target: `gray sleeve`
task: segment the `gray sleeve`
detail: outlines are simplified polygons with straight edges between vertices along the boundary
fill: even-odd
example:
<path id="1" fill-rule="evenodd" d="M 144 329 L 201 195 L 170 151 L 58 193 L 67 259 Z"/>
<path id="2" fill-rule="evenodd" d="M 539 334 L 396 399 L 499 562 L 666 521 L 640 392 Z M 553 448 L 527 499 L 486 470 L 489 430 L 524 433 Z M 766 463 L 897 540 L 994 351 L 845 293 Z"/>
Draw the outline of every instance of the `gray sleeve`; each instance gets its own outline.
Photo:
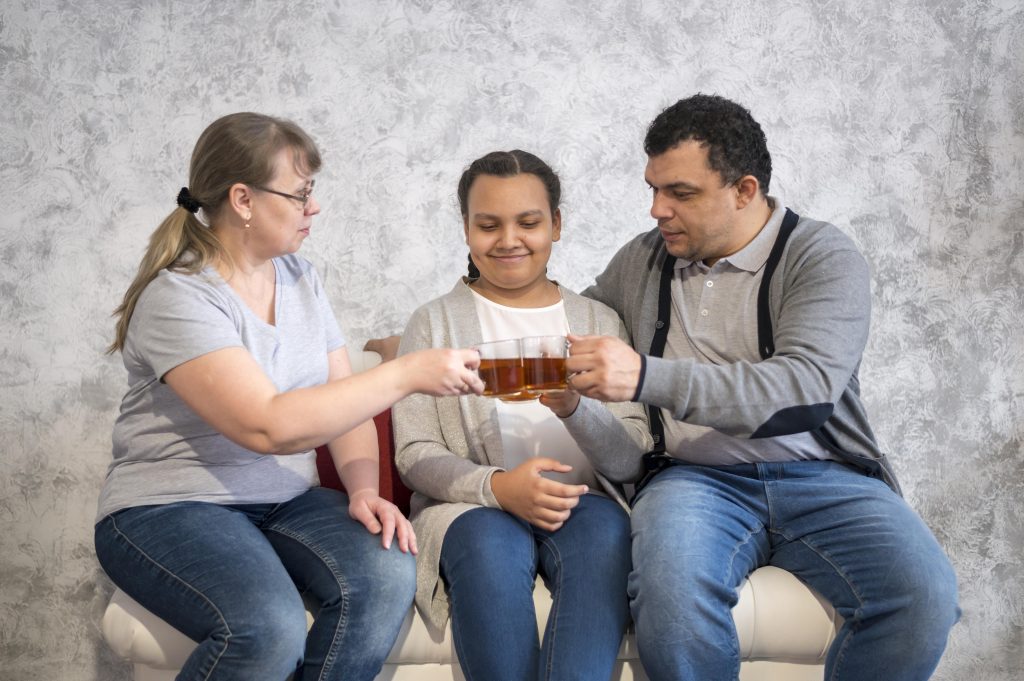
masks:
<path id="1" fill-rule="evenodd" d="M 826 423 L 857 368 L 868 337 L 870 310 L 869 271 L 862 256 L 845 237 L 837 240 L 835 230 L 830 241 L 827 235 L 814 239 L 810 247 L 788 255 L 789 265 L 776 271 L 776 277 L 783 277 L 781 305 L 774 321 L 775 354 L 767 360 L 720 365 L 646 357 L 646 370 L 640 401 L 670 410 L 676 420 L 710 427 L 736 437 L 770 437 L 813 430 Z"/>
<path id="2" fill-rule="evenodd" d="M 211 286 L 203 282 L 201 274 L 191 275 L 170 273 L 159 276 L 148 285 L 139 299 L 130 322 L 126 351 L 136 361 L 151 368 L 154 375 L 161 380 L 167 372 L 185 362 L 223 348 L 244 346 L 230 306 Z"/>
<path id="3" fill-rule="evenodd" d="M 645 409 L 641 404 L 630 402 L 607 404 L 583 396 L 575 412 L 561 421 L 595 468 L 611 481 L 619 483 L 628 483 L 636 480 L 644 473 L 642 455 L 653 447 L 653 441 L 650 433 Z M 603 335 L 616 335 L 621 339 L 628 342 L 625 326 L 616 316 L 607 327 L 598 327 L 597 332 Z"/>
<path id="4" fill-rule="evenodd" d="M 481 464 L 454 453 L 446 440 L 441 418 L 455 422 L 447 424 L 449 432 L 460 431 L 462 427 L 455 402 L 459 397 L 438 398 L 421 394 L 412 394 L 395 404 L 393 409 L 396 456 L 396 465 L 403 480 L 410 489 L 433 499 L 446 502 L 465 502 L 495 508 L 500 508 L 490 486 L 490 476 L 501 468 Z M 398 355 L 433 347 L 428 314 L 422 307 L 414 313 L 402 335 Z M 443 399 L 448 407 L 445 418 L 441 416 L 440 404 Z M 464 442 L 459 449 L 468 450 Z"/>
<path id="5" fill-rule="evenodd" d="M 342 333 L 319 276 L 314 268 L 310 266 L 309 274 L 312 284 L 313 292 L 318 305 L 322 322 L 326 336 L 326 351 L 331 352 L 345 345 L 346 341 Z"/>
<path id="6" fill-rule="evenodd" d="M 624 273 L 628 269 L 626 264 L 630 259 L 628 253 L 633 242 L 622 247 L 612 258 L 602 273 L 595 278 L 595 283 L 583 290 L 581 295 L 604 304 L 611 308 L 620 318 L 624 316 L 624 293 L 626 289 L 623 279 Z"/>

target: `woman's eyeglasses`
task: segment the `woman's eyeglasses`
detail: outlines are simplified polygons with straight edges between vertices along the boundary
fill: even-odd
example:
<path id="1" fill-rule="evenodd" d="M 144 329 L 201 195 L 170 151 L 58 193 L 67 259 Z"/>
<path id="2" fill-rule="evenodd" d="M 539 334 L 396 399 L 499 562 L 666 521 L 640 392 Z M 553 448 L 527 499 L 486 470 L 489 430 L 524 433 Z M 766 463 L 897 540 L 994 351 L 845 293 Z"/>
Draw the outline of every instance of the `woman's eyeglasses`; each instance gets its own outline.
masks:
<path id="1" fill-rule="evenodd" d="M 253 189 L 273 194 L 294 200 L 298 202 L 303 210 L 305 210 L 314 188 L 315 184 L 315 180 L 311 180 L 308 187 L 299 194 L 291 194 L 272 189 L 265 187 L 253 185 Z"/>

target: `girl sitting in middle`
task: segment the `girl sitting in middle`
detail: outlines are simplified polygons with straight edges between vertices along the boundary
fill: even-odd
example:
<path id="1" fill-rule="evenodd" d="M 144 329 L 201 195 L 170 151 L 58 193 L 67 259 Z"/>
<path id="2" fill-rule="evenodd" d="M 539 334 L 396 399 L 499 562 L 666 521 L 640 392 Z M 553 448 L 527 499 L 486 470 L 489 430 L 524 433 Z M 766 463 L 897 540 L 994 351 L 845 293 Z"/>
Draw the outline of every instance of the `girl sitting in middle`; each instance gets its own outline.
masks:
<path id="1" fill-rule="evenodd" d="M 396 464 L 406 484 L 414 491 L 411 517 L 419 545 L 416 601 L 428 623 L 441 630 L 450 615 L 456 652 L 467 681 L 533 681 L 537 679 L 609 679 L 629 616 L 626 583 L 631 566 L 629 517 L 620 484 L 635 481 L 642 472 L 642 453 L 652 447 L 643 408 L 635 403 L 605 404 L 565 391 L 542 395 L 539 401 L 507 402 L 476 396 L 445 399 L 414 395 L 395 405 Z M 566 290 L 545 276 L 552 245 L 560 237 L 559 180 L 550 167 L 534 155 L 519 150 L 491 153 L 473 162 L 460 179 L 458 194 L 470 257 L 470 276 L 459 280 L 452 291 L 416 310 L 402 337 L 400 354 L 431 347 L 468 347 L 489 341 L 546 335 L 591 334 L 625 336 L 621 322 L 610 308 Z M 541 647 L 538 643 L 532 590 L 539 572 L 554 599 Z"/>

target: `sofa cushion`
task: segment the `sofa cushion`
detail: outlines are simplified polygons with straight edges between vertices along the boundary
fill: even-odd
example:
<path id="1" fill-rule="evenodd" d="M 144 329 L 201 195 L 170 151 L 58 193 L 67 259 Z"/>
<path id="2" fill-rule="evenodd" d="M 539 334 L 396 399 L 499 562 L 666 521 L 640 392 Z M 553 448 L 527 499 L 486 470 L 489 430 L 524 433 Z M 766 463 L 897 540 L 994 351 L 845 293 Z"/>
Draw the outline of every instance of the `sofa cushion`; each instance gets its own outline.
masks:
<path id="1" fill-rule="evenodd" d="M 744 584 L 733 612 L 743 660 L 780 661 L 802 664 L 821 664 L 841 620 L 827 603 L 788 572 L 770 566 L 757 569 Z M 102 620 L 101 627 L 105 638 L 116 654 L 132 662 L 157 669 L 179 669 L 197 644 L 148 611 L 120 590 L 116 590 Z M 397 640 L 387 660 L 391 665 L 453 664 L 456 660 L 449 627 L 438 635 L 431 633 L 422 617 L 411 607 L 403 624 Z M 539 631 L 543 630 L 551 605 L 551 597 L 539 579 L 533 592 Z M 619 653 L 619 660 L 635 659 L 637 655 L 634 636 L 630 632 L 623 640 Z M 315 606 L 307 603 L 307 625 L 311 625 Z"/>

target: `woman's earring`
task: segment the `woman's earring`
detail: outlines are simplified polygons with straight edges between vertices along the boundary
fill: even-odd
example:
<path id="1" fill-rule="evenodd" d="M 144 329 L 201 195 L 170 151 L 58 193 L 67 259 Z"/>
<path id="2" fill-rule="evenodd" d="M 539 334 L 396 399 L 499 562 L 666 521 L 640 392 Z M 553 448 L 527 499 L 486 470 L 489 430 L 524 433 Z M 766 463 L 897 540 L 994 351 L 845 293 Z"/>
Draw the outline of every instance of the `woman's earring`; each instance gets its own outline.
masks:
<path id="1" fill-rule="evenodd" d="M 245 224 L 244 226 L 246 230 L 250 229 L 250 225 L 249 220 L 251 220 L 251 213 L 247 215 Z"/>

